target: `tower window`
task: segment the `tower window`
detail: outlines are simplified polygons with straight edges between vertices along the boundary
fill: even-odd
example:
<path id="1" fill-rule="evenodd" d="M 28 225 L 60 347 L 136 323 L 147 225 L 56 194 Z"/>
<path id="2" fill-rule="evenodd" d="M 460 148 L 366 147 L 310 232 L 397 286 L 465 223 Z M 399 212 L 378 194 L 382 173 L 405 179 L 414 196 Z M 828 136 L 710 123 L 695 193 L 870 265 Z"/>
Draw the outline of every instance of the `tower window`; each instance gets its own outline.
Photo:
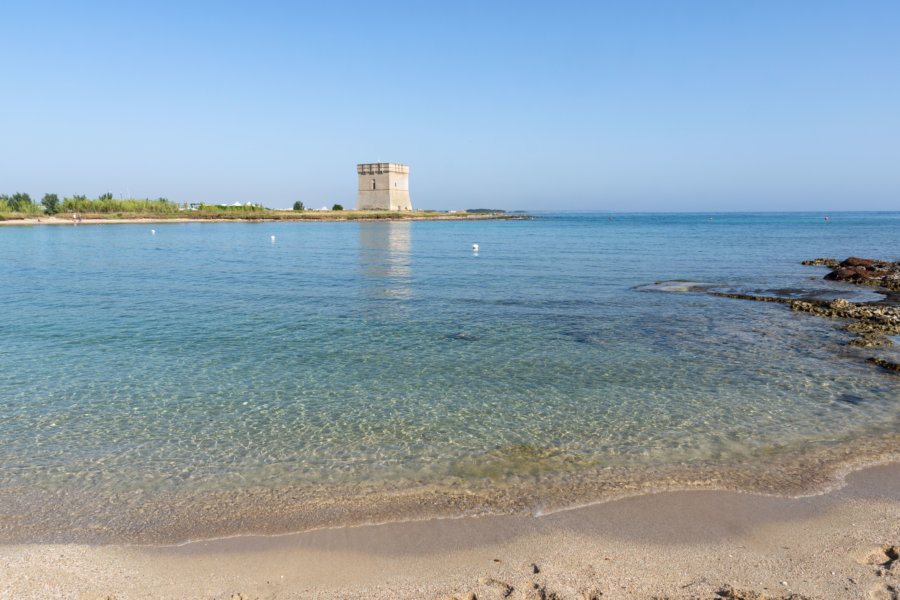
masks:
<path id="1" fill-rule="evenodd" d="M 376 180 L 374 179 L 372 179 L 372 190 L 375 190 L 376 188 Z"/>

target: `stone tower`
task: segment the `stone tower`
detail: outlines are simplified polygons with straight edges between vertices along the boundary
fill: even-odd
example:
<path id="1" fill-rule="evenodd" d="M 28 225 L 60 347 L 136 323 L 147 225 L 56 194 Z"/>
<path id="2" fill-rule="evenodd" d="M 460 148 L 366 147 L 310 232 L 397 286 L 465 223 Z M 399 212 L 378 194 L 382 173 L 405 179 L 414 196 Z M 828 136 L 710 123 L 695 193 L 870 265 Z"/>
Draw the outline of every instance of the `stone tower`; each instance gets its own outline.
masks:
<path id="1" fill-rule="evenodd" d="M 409 192 L 408 180 L 409 166 L 391 163 L 374 163 L 370 164 L 357 164 L 359 183 L 356 210 L 390 210 L 395 211 L 412 210 Z"/>

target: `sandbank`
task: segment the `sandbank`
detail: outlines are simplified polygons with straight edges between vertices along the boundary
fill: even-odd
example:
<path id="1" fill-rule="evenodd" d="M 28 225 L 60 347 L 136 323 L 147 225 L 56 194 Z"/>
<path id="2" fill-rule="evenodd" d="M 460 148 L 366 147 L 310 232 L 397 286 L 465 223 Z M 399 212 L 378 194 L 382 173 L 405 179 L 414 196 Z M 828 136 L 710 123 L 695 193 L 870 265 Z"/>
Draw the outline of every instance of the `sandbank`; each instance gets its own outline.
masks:
<path id="1" fill-rule="evenodd" d="M 714 491 L 667 492 L 629 498 L 542 516 L 507 516 L 432 520 L 323 530 L 276 536 L 244 536 L 169 546 L 30 544 L 0 546 L 0 597 L 19 598 L 320 598 L 477 598 L 481 599 L 522 598 L 596 599 L 643 598 L 897 598 L 900 582 L 900 464 L 895 463 L 851 473 L 843 488 L 814 497 L 788 498 Z"/>

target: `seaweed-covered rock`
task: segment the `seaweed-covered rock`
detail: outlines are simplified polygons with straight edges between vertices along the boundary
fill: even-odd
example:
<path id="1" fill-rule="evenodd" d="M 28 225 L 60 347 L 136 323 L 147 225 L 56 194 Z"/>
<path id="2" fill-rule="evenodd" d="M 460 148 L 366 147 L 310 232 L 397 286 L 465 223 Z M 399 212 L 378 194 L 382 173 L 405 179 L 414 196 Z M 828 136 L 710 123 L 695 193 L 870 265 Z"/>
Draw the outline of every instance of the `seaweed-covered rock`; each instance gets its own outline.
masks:
<path id="1" fill-rule="evenodd" d="M 815 258 L 817 259 L 807 260 L 802 262 L 803 265 L 820 266 L 825 266 L 834 269 L 838 267 L 841 263 L 837 259 L 831 258 Z"/>

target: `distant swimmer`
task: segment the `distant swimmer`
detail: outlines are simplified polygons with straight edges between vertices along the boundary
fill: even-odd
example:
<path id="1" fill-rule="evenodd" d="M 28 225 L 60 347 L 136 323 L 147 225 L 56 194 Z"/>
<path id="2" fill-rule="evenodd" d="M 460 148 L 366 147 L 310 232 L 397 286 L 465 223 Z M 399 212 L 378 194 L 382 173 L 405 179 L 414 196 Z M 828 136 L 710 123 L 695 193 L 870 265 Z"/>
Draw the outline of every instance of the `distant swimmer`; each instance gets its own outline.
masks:
<path id="1" fill-rule="evenodd" d="M 824 220 L 827 220 L 825 221 L 829 220 L 829 217 L 825 216 L 827 217 L 824 217 Z"/>

